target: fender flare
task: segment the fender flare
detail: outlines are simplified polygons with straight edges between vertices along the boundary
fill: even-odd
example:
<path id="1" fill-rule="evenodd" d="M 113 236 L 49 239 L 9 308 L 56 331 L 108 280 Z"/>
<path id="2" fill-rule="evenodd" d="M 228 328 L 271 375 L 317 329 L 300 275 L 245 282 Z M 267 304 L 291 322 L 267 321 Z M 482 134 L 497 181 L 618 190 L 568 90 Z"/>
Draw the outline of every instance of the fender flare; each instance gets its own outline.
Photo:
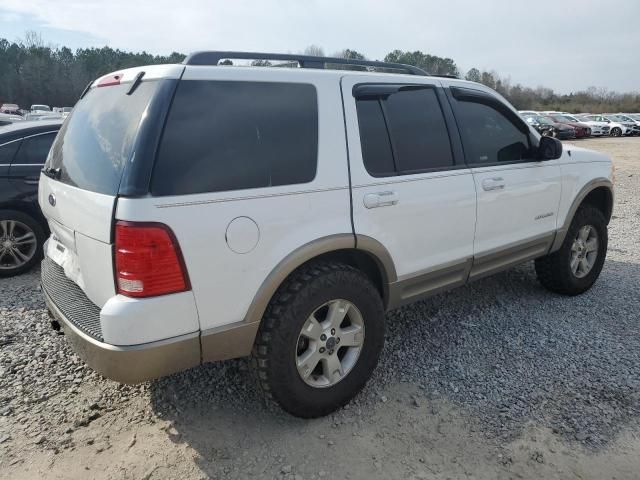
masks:
<path id="1" fill-rule="evenodd" d="M 583 186 L 574 199 L 568 211 L 563 224 L 559 229 L 558 227 L 555 238 L 550 250 L 550 253 L 558 250 L 562 246 L 572 221 L 578 209 L 588 195 L 597 188 L 606 187 L 611 195 L 611 211 L 613 208 L 614 196 L 613 189 L 613 185 L 610 179 L 602 177 L 592 180 Z"/>

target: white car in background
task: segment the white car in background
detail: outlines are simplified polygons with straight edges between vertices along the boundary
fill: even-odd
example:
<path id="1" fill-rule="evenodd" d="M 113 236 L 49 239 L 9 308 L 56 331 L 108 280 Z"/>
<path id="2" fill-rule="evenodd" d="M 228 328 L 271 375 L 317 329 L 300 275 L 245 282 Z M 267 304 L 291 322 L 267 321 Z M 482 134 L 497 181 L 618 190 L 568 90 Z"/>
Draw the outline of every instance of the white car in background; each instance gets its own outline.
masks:
<path id="1" fill-rule="evenodd" d="M 622 113 L 618 113 L 614 115 L 626 122 L 631 123 L 633 124 L 635 128 L 634 129 L 636 134 L 640 134 L 640 115 L 626 114 Z M 634 118 L 637 117 L 639 118 Z"/>
<path id="2" fill-rule="evenodd" d="M 608 119 L 614 122 L 618 122 L 622 124 L 629 129 L 630 129 L 630 133 L 627 135 L 640 135 L 640 124 L 637 123 L 632 119 L 623 114 L 604 113 L 604 116 Z"/>
<path id="3" fill-rule="evenodd" d="M 625 125 L 617 121 L 612 120 L 607 117 L 603 115 L 585 115 L 579 117 L 583 122 L 588 123 L 591 121 L 603 123 L 607 124 L 610 128 L 609 135 L 617 137 L 626 136 L 631 135 L 633 131 L 631 127 Z"/>
<path id="4" fill-rule="evenodd" d="M 51 107 L 47 105 L 41 104 L 35 104 L 30 106 L 30 111 L 33 113 L 51 112 Z"/>

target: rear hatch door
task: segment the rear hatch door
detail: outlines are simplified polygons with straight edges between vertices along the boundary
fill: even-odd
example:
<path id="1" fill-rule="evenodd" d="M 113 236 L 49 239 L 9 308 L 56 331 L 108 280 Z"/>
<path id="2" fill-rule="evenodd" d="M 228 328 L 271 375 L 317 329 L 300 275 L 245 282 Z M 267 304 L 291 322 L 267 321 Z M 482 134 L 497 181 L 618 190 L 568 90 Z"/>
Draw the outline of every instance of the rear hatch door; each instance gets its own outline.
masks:
<path id="1" fill-rule="evenodd" d="M 145 74 L 143 82 L 136 81 L 141 69 L 132 69 L 98 80 L 77 104 L 60 131 L 49 153 L 39 184 L 39 203 L 49 223 L 52 234 L 46 248 L 47 261 L 52 260 L 64 269 L 65 275 L 81 287 L 92 302 L 101 307 L 115 294 L 112 253 L 112 228 L 114 211 L 124 171 L 135 163 L 135 144 L 149 106 L 161 80 Z M 179 75 L 183 68 L 173 65 L 173 76 Z M 156 67 L 148 67 L 157 75 L 161 74 Z M 138 84 L 132 91 L 133 81 Z"/>

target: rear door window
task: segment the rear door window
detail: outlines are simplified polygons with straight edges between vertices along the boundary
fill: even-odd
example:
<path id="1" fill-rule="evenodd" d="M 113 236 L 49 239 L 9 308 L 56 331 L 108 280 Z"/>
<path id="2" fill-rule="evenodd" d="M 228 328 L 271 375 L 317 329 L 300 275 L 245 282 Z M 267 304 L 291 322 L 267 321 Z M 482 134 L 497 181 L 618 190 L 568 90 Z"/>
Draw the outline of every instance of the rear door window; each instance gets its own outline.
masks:
<path id="1" fill-rule="evenodd" d="M 24 138 L 14 160 L 13 164 L 26 165 L 42 165 L 44 164 L 50 149 L 56 136 L 56 132 L 49 133 L 41 134 Z"/>
<path id="2" fill-rule="evenodd" d="M 317 163 L 318 139 L 318 107 L 315 87 L 308 84 L 290 83 L 186 80 L 179 83 L 160 144 L 151 182 L 152 195 L 175 195 L 225 191 L 306 183 L 315 179 Z"/>
<path id="3" fill-rule="evenodd" d="M 392 94 L 374 98 L 358 99 L 356 103 L 364 165 L 368 172 L 375 177 L 402 175 L 452 168 L 454 164 L 448 132 L 441 107 L 434 89 L 417 86 L 409 86 Z"/>
<path id="4" fill-rule="evenodd" d="M 77 104 L 64 124 L 53 146 L 48 167 L 61 169 L 60 181 L 82 189 L 104 194 L 113 195 L 117 193 L 125 166 L 133 154 L 133 147 L 144 112 L 157 87 L 158 81 L 143 81 L 131 94 L 127 94 L 131 87 L 130 83 L 101 87 L 94 87 Z"/>

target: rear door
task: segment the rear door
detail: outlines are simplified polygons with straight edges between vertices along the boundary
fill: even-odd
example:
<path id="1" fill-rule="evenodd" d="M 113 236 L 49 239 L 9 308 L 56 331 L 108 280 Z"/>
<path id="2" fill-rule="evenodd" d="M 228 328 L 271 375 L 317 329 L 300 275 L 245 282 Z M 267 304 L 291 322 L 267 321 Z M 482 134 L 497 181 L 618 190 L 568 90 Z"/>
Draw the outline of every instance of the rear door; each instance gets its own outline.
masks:
<path id="1" fill-rule="evenodd" d="M 356 235 L 374 238 L 388 251 L 395 265 L 399 284 L 393 287 L 391 302 L 398 304 L 435 291 L 464 283 L 472 256 L 475 219 L 475 194 L 473 178 L 455 147 L 459 146 L 449 133 L 453 125 L 446 120 L 450 111 L 438 82 L 432 80 L 408 77 L 406 83 L 388 83 L 388 77 L 383 76 L 345 77 L 342 82 L 352 180 L 353 220 Z"/>
<path id="2" fill-rule="evenodd" d="M 50 131 L 39 133 L 23 138 L 11 164 L 9 172 L 10 180 L 17 191 L 28 194 L 33 194 L 34 198 L 36 194 L 41 170 L 43 167 L 49 151 L 57 133 L 57 128 Z"/>
<path id="3" fill-rule="evenodd" d="M 477 224 L 474 243 L 474 266 L 471 273 L 472 279 L 546 253 L 551 244 L 555 231 L 561 191 L 561 172 L 558 160 L 540 161 L 534 158 L 534 145 L 537 140 L 527 125 L 512 108 L 490 93 L 466 88 L 452 88 L 452 103 L 464 148 L 466 160 L 472 170 L 477 193 Z"/>

